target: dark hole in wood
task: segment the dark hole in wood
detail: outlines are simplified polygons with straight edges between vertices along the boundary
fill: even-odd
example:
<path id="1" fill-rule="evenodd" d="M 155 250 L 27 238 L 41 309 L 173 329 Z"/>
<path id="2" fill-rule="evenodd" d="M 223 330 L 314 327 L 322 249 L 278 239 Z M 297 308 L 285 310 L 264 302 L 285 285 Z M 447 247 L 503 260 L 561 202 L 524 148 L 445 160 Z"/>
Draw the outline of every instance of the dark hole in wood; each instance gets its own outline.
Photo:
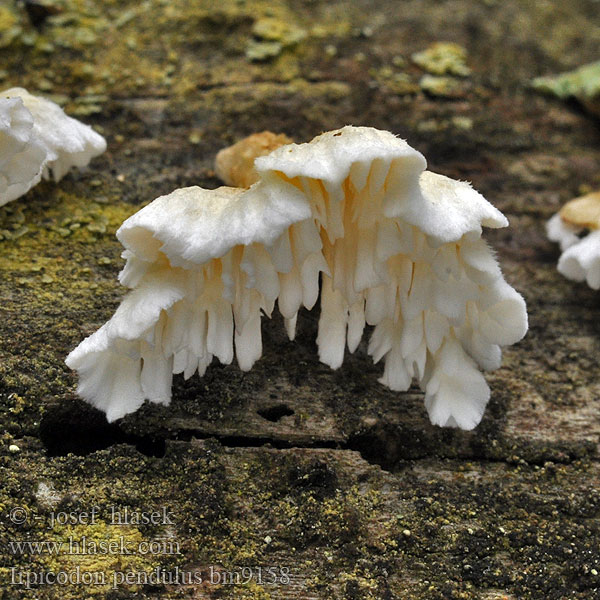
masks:
<path id="1" fill-rule="evenodd" d="M 82 456 L 122 443 L 132 445 L 143 455 L 162 458 L 165 454 L 166 448 L 166 443 L 164 439 L 158 439 L 148 436 L 138 436 L 124 432 L 117 423 L 108 423 L 104 414 L 79 402 L 66 402 L 50 408 L 43 417 L 40 426 L 40 436 L 49 456 L 64 456 L 70 453 Z"/>
<path id="2" fill-rule="evenodd" d="M 260 409 L 257 412 L 260 416 L 269 421 L 274 422 L 278 422 L 282 418 L 286 416 L 290 416 L 294 414 L 294 410 L 293 410 L 284 404 L 280 404 L 272 406 L 266 408 Z"/>

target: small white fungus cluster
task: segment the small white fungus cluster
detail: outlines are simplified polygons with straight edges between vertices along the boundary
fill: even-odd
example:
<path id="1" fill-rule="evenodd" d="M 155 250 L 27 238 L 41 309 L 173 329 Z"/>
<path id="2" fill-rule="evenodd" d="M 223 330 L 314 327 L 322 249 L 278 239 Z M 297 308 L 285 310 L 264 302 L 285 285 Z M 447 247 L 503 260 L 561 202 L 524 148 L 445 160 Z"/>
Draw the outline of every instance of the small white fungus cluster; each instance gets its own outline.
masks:
<path id="1" fill-rule="evenodd" d="M 56 182 L 63 177 L 72 166 L 83 167 L 94 157 L 102 153 L 106 148 L 106 141 L 90 127 L 66 115 L 60 107 L 51 101 L 31 95 L 23 88 L 14 88 L 0 92 L 0 206 L 23 195 L 43 178 L 53 178 Z"/>
<path id="2" fill-rule="evenodd" d="M 600 192 L 572 200 L 558 213 L 553 216 L 547 223 L 547 233 L 550 240 L 559 243 L 562 252 L 558 264 L 558 271 L 567 278 L 578 282 L 586 281 L 591 288 L 596 290 L 600 289 Z"/>
<path id="3" fill-rule="evenodd" d="M 261 314 L 270 315 L 276 302 L 292 340 L 299 308 L 312 309 L 321 294 L 321 313 L 317 340 L 320 360 L 335 369 L 342 364 L 346 345 L 351 353 L 359 344 L 366 324 L 375 326 L 367 348 L 374 361 L 386 363 L 381 382 L 395 390 L 407 390 L 415 378 L 425 393 L 425 404 L 433 423 L 470 429 L 478 425 L 491 392 L 479 368 L 490 370 L 500 367 L 501 347 L 519 341 L 528 329 L 524 299 L 505 281 L 491 250 L 481 238 L 482 227 L 506 227 L 507 219 L 468 185 L 427 171 L 424 156 L 390 133 L 362 127 L 348 127 L 321 135 L 306 144 L 284 146 L 255 161 L 260 180 L 247 190 L 223 187 L 213 191 L 191 186 L 159 198 L 128 219 L 117 232 L 127 261 L 119 280 L 132 289 L 108 323 L 84 341 L 67 357 L 67 364 L 79 372 L 78 394 L 106 413 L 109 422 L 136 410 L 145 400 L 165 404 L 170 401 L 172 373 L 203 374 L 215 356 L 226 365 L 236 356 L 239 366 L 247 371 L 261 355 Z"/>

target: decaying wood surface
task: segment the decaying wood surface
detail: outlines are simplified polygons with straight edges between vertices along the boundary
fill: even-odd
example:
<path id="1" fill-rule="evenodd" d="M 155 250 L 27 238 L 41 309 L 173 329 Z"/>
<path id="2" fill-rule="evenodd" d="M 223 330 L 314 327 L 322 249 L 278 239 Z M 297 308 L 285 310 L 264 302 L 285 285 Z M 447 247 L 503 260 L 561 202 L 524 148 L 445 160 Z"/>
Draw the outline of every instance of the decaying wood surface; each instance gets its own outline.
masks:
<path id="1" fill-rule="evenodd" d="M 555 270 L 559 249 L 545 239 L 544 223 L 566 200 L 600 186 L 600 124 L 579 107 L 536 95 L 528 86 L 534 76 L 566 70 L 598 58 L 600 27 L 597 2 L 434 1 L 168 2 L 50 0 L 43 3 L 0 4 L 0 85 L 23 87 L 58 98 L 70 113 L 97 126 L 107 138 L 110 150 L 83 172 L 73 172 L 58 185 L 47 182 L 0 210 L 0 401 L 3 428 L 0 462 L 1 599 L 131 598 L 584 599 L 600 598 L 600 504 L 598 446 L 600 427 L 600 296 L 584 285 L 567 282 Z M 121 221 L 158 195 L 186 185 L 219 186 L 212 164 L 218 150 L 252 132 L 270 129 L 300 141 L 348 123 L 390 129 L 424 153 L 432 170 L 469 181 L 510 218 L 511 228 L 487 233 L 509 281 L 527 298 L 531 329 L 523 342 L 505 351 L 502 368 L 487 376 L 493 395 L 482 424 L 473 433 L 431 427 L 418 390 L 396 394 L 376 383 L 382 366 L 371 364 L 364 342 L 335 373 L 316 360 L 317 311 L 301 313 L 296 342 L 288 342 L 280 318 L 263 322 L 264 356 L 249 373 L 215 363 L 201 380 L 176 378 L 171 407 L 146 406 L 113 426 L 74 395 L 75 379 L 62 362 L 68 351 L 110 317 L 124 293 L 116 278 L 123 263 L 114 233 Z M 68 543 L 69 539 L 124 540 L 128 546 L 159 539 L 175 541 L 177 552 L 76 554 L 65 550 L 32 554 L 9 545 L 17 539 Z M 409 57 L 438 41 L 453 41 L 465 47 L 470 74 L 433 81 Z M 26 590 L 18 574 L 77 570 L 106 576 L 107 587 L 49 583 Z M 147 573 L 157 568 L 200 575 L 204 581 L 110 586 L 114 573 Z M 109 517 L 116 511 L 171 511 L 173 523 L 117 525 Z M 52 523 L 53 515 L 75 514 L 78 522 Z M 279 577 L 274 585 L 259 577 L 270 566 Z M 93 524 L 80 516 L 96 505 L 100 515 Z M 12 522 L 18 506 L 26 510 L 26 523 Z"/>

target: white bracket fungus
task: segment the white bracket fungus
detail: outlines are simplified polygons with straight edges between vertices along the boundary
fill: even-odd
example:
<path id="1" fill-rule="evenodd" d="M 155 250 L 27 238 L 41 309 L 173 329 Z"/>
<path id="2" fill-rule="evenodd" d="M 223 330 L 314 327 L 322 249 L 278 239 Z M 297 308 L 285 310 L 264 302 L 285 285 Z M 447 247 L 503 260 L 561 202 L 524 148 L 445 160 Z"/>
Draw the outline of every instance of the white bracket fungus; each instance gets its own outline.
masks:
<path id="1" fill-rule="evenodd" d="M 0 92 L 0 206 L 23 195 L 43 178 L 49 179 L 51 175 L 56 182 L 63 177 L 72 166 L 82 167 L 87 165 L 92 158 L 104 152 L 106 145 L 104 138 L 87 125 L 67 116 L 59 106 L 49 100 L 33 96 L 21 88 L 14 88 Z"/>
<path id="2" fill-rule="evenodd" d="M 260 180 L 248 190 L 225 188 L 210 191 L 195 187 L 180 189 L 151 203 L 127 220 L 117 232 L 127 261 L 119 280 L 132 289 L 109 322 L 71 352 L 66 363 L 80 374 L 78 394 L 106 413 L 109 422 L 135 410 L 146 400 L 166 404 L 170 401 L 172 373 L 203 374 L 213 357 L 230 364 L 235 354 L 240 367 L 247 371 L 261 355 L 261 312 L 270 316 L 276 300 L 290 338 L 294 338 L 297 313 L 302 306 L 311 310 L 322 292 L 318 339 L 320 360 L 335 369 L 342 364 L 346 345 L 351 353 L 359 344 L 366 324 L 375 326 L 367 349 L 374 361 L 385 360 L 382 383 L 395 390 L 407 390 L 415 377 L 425 392 L 425 404 L 433 423 L 470 429 L 479 423 L 491 391 L 478 367 L 488 370 L 500 367 L 501 347 L 519 341 L 528 329 L 524 299 L 506 283 L 491 250 L 481 238 L 482 227 L 506 227 L 507 219 L 467 184 L 425 171 L 425 157 L 391 133 L 363 127 L 347 127 L 321 135 L 308 143 L 283 146 L 254 162 Z"/>
<path id="3" fill-rule="evenodd" d="M 578 282 L 586 281 L 590 287 L 596 290 L 600 289 L 600 192 L 595 192 L 575 199 L 569 202 L 547 222 L 547 232 L 550 240 L 560 243 L 562 253 L 558 263 L 558 271 L 567 278 Z M 583 235 L 586 231 L 590 232 Z"/>

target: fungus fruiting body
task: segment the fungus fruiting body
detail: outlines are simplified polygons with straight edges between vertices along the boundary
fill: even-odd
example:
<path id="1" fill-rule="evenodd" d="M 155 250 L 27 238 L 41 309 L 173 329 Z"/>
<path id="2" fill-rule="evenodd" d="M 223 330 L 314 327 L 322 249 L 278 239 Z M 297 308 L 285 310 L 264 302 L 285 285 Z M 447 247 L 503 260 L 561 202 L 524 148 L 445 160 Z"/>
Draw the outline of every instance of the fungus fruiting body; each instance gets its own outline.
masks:
<path id="1" fill-rule="evenodd" d="M 591 288 L 600 290 L 600 192 L 594 192 L 575 199 L 569 202 L 547 222 L 547 231 L 549 239 L 559 243 L 562 251 L 558 264 L 558 271 L 567 278 L 576 281 L 586 281 Z"/>
<path id="2" fill-rule="evenodd" d="M 0 205 L 19 197 L 40 181 L 46 157 L 46 152 L 42 145 L 32 136 L 33 122 L 32 114 L 24 107 L 21 98 L 0 99 Z"/>
<path id="3" fill-rule="evenodd" d="M 521 340 L 528 326 L 523 298 L 506 283 L 491 250 L 481 238 L 482 227 L 506 227 L 506 218 L 467 184 L 427 171 L 424 156 L 390 133 L 362 127 L 348 127 L 320 135 L 310 143 L 285 145 L 255 160 L 258 182 L 247 190 L 223 187 L 213 191 L 191 186 L 159 198 L 128 219 L 117 232 L 127 261 L 119 280 L 132 289 L 108 323 L 84 341 L 67 357 L 67 364 L 79 372 L 78 394 L 105 412 L 111 421 L 137 409 L 146 400 L 169 403 L 172 373 L 203 374 L 215 355 L 222 363 L 236 362 L 247 371 L 261 355 L 261 314 L 270 315 L 276 302 L 292 340 L 300 307 L 311 309 L 322 295 L 317 341 L 320 360 L 335 369 L 342 364 L 346 345 L 351 353 L 359 346 L 366 324 L 374 327 L 367 349 L 374 361 L 385 361 L 381 382 L 394 390 L 407 390 L 415 378 L 425 393 L 425 404 L 433 423 L 470 429 L 479 423 L 491 391 L 479 369 L 497 369 L 501 360 L 501 347 Z"/>
<path id="4" fill-rule="evenodd" d="M 269 131 L 265 131 L 248 136 L 234 145 L 221 150 L 217 155 L 215 161 L 215 171 L 219 178 L 228 186 L 247 188 L 258 181 L 259 176 L 254 167 L 254 162 L 257 157 L 266 155 L 282 145 L 289 144 L 293 141 L 284 134 L 275 134 Z"/>
<path id="5" fill-rule="evenodd" d="M 94 157 L 105 151 L 106 145 L 104 138 L 88 126 L 66 115 L 58 105 L 46 99 L 34 96 L 21 88 L 11 88 L 0 93 L 0 206 L 21 196 L 38 183 L 43 178 L 53 178 L 56 182 L 63 177 L 72 166 L 83 167 Z"/>

